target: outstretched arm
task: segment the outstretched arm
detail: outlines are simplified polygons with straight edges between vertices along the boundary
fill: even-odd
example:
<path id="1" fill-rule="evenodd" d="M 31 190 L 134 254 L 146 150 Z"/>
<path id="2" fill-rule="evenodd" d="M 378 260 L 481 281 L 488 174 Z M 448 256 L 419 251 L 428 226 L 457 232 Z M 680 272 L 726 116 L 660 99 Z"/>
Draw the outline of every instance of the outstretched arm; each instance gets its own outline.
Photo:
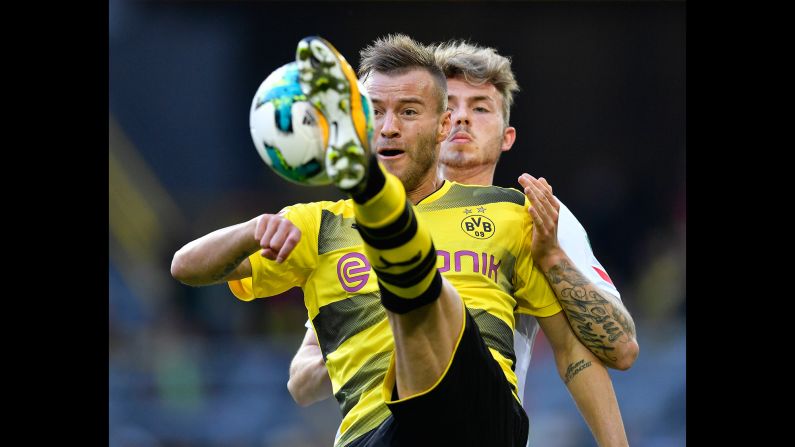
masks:
<path id="1" fill-rule="evenodd" d="M 171 273 L 174 278 L 187 285 L 200 286 L 215 284 L 250 277 L 252 273 L 248 257 L 260 248 L 263 257 L 281 262 L 287 257 L 300 240 L 301 231 L 288 220 L 278 215 L 264 214 L 243 223 L 217 230 L 187 244 L 175 253 L 171 266 Z"/>
<path id="2" fill-rule="evenodd" d="M 287 386 L 290 393 L 297 404 L 304 407 L 332 396 L 332 384 L 316 337 L 312 328 L 308 328 L 302 343 L 290 365 L 290 375 Z"/>
<path id="3" fill-rule="evenodd" d="M 537 321 L 552 346 L 558 372 L 562 380 L 567 387 L 583 417 L 600 447 L 611 446 L 629 446 L 616 396 L 607 369 L 594 354 L 583 346 L 575 336 L 562 312 L 549 317 L 539 317 Z"/>
<path id="4" fill-rule="evenodd" d="M 533 229 L 532 256 L 546 276 L 563 308 L 575 334 L 583 344 L 609 367 L 624 370 L 629 369 L 637 357 L 639 351 L 633 319 L 621 301 L 616 297 L 600 288 L 583 274 L 559 244 L 557 232 L 560 204 L 553 195 L 551 186 L 542 178 L 538 180 L 528 174 L 524 174 L 518 179 L 532 205 L 529 210 L 533 218 L 534 224 Z"/>

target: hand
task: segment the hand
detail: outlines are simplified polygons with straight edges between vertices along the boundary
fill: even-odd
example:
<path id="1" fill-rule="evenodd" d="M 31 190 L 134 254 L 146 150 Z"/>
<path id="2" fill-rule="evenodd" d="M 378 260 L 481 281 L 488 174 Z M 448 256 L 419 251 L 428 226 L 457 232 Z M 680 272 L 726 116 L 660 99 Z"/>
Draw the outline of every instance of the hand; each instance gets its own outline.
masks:
<path id="1" fill-rule="evenodd" d="M 258 217 L 254 236 L 262 248 L 261 255 L 266 258 L 281 263 L 288 257 L 300 240 L 301 236 L 301 231 L 290 221 L 280 215 L 264 214 Z"/>
<path id="2" fill-rule="evenodd" d="M 542 261 L 561 252 L 557 236 L 557 232 L 560 204 L 552 193 L 552 188 L 544 178 L 537 179 L 524 172 L 518 179 L 519 183 L 524 187 L 524 193 L 531 203 L 528 210 L 534 220 L 531 249 L 533 258 L 537 264 L 544 266 Z"/>

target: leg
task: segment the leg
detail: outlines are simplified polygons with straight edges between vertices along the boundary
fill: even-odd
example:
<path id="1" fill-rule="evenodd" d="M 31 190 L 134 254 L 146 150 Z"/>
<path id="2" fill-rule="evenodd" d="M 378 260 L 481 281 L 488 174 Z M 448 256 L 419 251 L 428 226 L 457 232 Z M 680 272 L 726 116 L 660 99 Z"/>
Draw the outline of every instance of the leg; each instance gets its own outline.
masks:
<path id="1" fill-rule="evenodd" d="M 372 157 L 370 173 L 366 179 L 368 185 L 362 194 L 354 197 L 354 208 L 359 231 L 365 243 L 365 252 L 378 277 L 383 302 L 395 341 L 395 378 L 399 398 L 412 396 L 431 389 L 440 379 L 450 363 L 456 345 L 462 333 L 464 318 L 464 307 L 461 297 L 450 283 L 443 279 L 436 266 L 436 252 L 428 230 L 417 217 L 412 205 L 406 199 L 403 187 L 398 179 L 383 170 Z"/>
<path id="2" fill-rule="evenodd" d="M 450 363 L 462 330 L 464 306 L 459 295 L 447 281 L 443 279 L 443 287 L 438 299 L 427 305 L 403 314 L 386 311 L 395 341 L 395 380 L 399 398 L 409 397 L 431 389 L 442 377 Z"/>

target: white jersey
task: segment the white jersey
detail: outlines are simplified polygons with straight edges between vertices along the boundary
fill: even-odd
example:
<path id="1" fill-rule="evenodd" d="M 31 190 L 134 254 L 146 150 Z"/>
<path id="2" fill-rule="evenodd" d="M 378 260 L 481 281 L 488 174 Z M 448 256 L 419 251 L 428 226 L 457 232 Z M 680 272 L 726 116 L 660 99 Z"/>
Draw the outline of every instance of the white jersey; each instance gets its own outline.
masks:
<path id="1" fill-rule="evenodd" d="M 560 203 L 558 230 L 558 238 L 560 246 L 568 256 L 579 271 L 599 288 L 615 296 L 620 300 L 620 294 L 610 279 L 601 263 L 597 260 L 591 248 L 585 229 L 567 207 L 558 199 Z M 514 337 L 514 348 L 516 359 L 515 370 L 518 380 L 518 392 L 526 411 L 527 409 L 524 403 L 524 389 L 534 341 L 538 331 L 538 322 L 533 316 L 522 314 L 516 314 L 516 321 Z"/>

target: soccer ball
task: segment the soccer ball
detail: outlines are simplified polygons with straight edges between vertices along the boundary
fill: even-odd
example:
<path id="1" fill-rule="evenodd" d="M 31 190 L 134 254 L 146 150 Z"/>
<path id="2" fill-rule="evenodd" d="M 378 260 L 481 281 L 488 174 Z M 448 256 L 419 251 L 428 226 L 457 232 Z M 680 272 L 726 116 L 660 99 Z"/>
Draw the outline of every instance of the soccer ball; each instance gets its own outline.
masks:
<path id="1" fill-rule="evenodd" d="M 250 111 L 250 132 L 257 151 L 263 160 L 279 175 L 289 181 L 304 185 L 326 185 L 331 183 L 324 166 L 325 151 L 328 141 L 328 126 L 322 113 L 309 103 L 298 82 L 299 72 L 296 62 L 291 62 L 277 69 L 262 82 L 253 99 Z"/>

